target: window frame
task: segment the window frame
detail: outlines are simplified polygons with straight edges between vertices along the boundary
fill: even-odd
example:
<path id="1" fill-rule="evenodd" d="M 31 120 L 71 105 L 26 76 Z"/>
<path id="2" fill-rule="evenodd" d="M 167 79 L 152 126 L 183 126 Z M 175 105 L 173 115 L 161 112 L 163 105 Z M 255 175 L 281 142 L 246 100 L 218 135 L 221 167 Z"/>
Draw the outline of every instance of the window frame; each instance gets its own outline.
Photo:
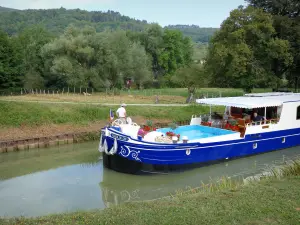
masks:
<path id="1" fill-rule="evenodd" d="M 298 107 L 297 105 L 296 116 L 296 120 L 300 120 L 300 104 Z"/>

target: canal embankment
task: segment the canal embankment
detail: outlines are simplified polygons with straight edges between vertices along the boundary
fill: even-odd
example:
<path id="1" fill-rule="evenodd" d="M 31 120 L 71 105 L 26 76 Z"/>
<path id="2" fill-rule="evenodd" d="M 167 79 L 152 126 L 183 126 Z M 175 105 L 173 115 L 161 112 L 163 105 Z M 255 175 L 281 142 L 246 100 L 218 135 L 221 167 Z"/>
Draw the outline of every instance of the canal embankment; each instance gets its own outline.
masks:
<path id="1" fill-rule="evenodd" d="M 102 106 L 86 104 L 76 105 L 36 103 L 20 102 L 10 102 L 0 101 L 0 152 L 20 151 L 30 149 L 47 147 L 51 146 L 95 140 L 99 138 L 100 129 L 108 124 L 109 114 L 110 109 L 116 111 L 117 106 Z M 206 112 L 206 108 L 199 106 L 187 106 L 183 107 L 169 106 L 141 106 L 128 106 L 127 111 L 129 116 L 140 125 L 145 124 L 147 120 L 151 120 L 154 125 L 160 127 L 165 126 L 174 121 L 180 124 L 185 123 L 190 119 L 191 115 Z"/>
<path id="2" fill-rule="evenodd" d="M 259 180 L 254 180 L 251 182 L 232 182 L 226 179 L 219 183 L 207 185 L 202 188 L 196 188 L 184 193 L 179 193 L 170 197 L 155 201 L 126 203 L 119 206 L 115 206 L 102 210 L 59 214 L 34 218 L 22 218 L 0 219 L 1 224 L 287 224 L 294 225 L 299 224 L 300 218 L 300 163 L 298 161 L 292 164 L 282 167 L 280 173 L 275 172 L 270 176 L 265 176 Z"/>

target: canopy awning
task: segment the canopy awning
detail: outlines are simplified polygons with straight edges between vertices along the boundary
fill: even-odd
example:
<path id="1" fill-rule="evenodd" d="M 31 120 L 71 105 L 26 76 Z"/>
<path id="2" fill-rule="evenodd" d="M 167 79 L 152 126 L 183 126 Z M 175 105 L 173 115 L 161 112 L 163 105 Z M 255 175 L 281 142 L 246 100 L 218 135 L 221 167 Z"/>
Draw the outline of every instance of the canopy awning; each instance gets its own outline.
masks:
<path id="1" fill-rule="evenodd" d="M 290 95 L 290 96 L 294 95 L 298 95 L 292 92 L 268 92 L 266 93 L 251 93 L 245 94 L 245 96 L 252 97 L 263 97 L 278 96 L 285 96 Z"/>
<path id="2" fill-rule="evenodd" d="M 200 104 L 214 105 L 223 106 L 229 106 L 234 107 L 251 109 L 253 108 L 274 107 L 282 105 L 283 102 L 281 100 L 274 98 L 251 97 L 246 97 L 242 96 L 244 97 L 229 97 L 215 98 L 197 99 L 196 102 Z"/>

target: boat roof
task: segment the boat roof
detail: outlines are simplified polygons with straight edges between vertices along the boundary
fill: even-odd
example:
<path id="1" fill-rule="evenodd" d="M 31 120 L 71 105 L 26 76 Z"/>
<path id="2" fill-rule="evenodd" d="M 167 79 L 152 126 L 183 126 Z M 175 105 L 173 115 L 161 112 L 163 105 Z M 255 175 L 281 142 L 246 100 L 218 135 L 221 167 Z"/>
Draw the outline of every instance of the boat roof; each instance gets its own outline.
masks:
<path id="1" fill-rule="evenodd" d="M 275 96 L 280 96 L 291 95 L 295 95 L 295 93 L 291 92 L 269 92 L 265 93 L 253 93 L 245 94 L 245 96 L 254 97 L 260 97 Z"/>
<path id="2" fill-rule="evenodd" d="M 197 99 L 196 102 L 200 104 L 215 105 L 224 106 L 228 106 L 240 108 L 246 108 L 251 109 L 255 108 L 270 107 L 279 106 L 283 104 L 283 103 L 294 102 L 300 102 L 300 94 L 296 93 L 280 94 L 282 95 L 276 94 L 272 95 L 269 93 L 257 93 L 257 94 L 235 97 L 225 97 L 215 98 Z"/>

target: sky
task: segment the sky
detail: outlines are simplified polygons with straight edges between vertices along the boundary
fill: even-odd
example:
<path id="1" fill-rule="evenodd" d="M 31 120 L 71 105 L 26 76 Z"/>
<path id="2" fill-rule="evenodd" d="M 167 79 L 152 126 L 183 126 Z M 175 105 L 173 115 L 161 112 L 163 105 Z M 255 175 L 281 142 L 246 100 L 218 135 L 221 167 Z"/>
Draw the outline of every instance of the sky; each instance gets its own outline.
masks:
<path id="1" fill-rule="evenodd" d="M 154 22 L 159 23 L 161 26 L 181 24 L 191 25 L 193 24 L 202 27 L 220 27 L 221 23 L 229 16 L 231 10 L 235 9 L 240 5 L 245 5 L 245 0 L 147 0 L 69 0 L 0 0 L 0 6 L 18 9 L 41 9 L 58 8 L 63 7 L 67 9 L 71 9 L 78 8 L 90 11 L 104 11 L 111 10 L 119 12 L 123 15 L 142 20 L 146 20 L 151 23 Z"/>

